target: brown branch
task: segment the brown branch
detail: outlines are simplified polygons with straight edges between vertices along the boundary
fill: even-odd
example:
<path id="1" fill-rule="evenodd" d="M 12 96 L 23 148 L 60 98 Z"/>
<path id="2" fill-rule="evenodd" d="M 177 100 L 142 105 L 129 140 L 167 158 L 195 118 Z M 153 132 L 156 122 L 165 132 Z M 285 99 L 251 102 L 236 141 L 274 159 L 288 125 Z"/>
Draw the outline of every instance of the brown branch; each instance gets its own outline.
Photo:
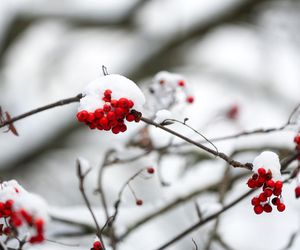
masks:
<path id="1" fill-rule="evenodd" d="M 216 150 L 209 148 L 200 143 L 193 140 L 169 128 L 161 125 L 147 118 L 143 117 L 141 117 L 141 120 L 146 123 L 150 125 L 152 125 L 161 129 L 182 139 L 189 143 L 194 145 L 213 155 L 222 159 L 235 168 L 244 168 L 250 170 L 252 170 L 252 164 L 250 163 L 243 164 L 239 162 L 232 159 L 224 153 L 216 151 Z"/>
<path id="2" fill-rule="evenodd" d="M 217 212 L 198 222 L 193 225 L 179 234 L 159 248 L 156 250 L 161 250 L 173 244 L 187 235 L 200 227 L 210 221 L 216 218 L 223 213 L 228 210 L 232 207 L 236 205 L 241 201 L 258 189 L 251 189 L 230 203 L 223 207 L 223 209 Z M 285 178 L 284 183 L 288 183 L 291 179 L 295 178 L 295 175 L 293 171 L 290 176 L 286 179 Z M 281 161 L 281 168 L 285 168 L 288 167 L 283 164 L 290 164 L 290 162 L 286 161 Z M 297 155 L 293 155 L 294 160 L 297 159 Z"/>
<path id="3" fill-rule="evenodd" d="M 0 128 L 13 123 L 17 121 L 33 115 L 46 110 L 51 109 L 56 107 L 65 105 L 76 102 L 79 102 L 82 97 L 82 94 L 79 94 L 74 97 L 69 98 L 58 101 L 44 106 L 34 109 L 30 111 L 14 117 L 8 120 L 3 121 L 0 125 Z"/>
<path id="4" fill-rule="evenodd" d="M 85 178 L 89 172 L 90 170 L 90 169 L 88 170 L 84 173 L 82 173 L 82 170 L 81 165 L 79 160 L 76 161 L 77 167 L 77 175 L 79 179 L 79 189 L 83 197 L 85 203 L 92 217 L 96 227 L 96 234 L 101 242 L 103 246 L 104 250 L 106 249 L 103 241 L 100 227 L 93 211 L 91 207 L 91 205 L 85 192 L 84 186 L 84 182 Z"/>

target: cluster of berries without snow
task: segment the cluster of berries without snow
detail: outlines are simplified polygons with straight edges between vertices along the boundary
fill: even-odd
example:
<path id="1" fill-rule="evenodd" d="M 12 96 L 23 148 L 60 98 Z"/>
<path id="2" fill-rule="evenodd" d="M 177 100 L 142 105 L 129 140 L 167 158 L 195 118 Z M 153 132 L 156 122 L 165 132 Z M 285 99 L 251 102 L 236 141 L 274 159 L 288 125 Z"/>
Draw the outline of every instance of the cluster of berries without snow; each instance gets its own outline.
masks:
<path id="1" fill-rule="evenodd" d="M 102 243 L 97 239 L 96 239 L 93 244 L 93 247 L 89 250 L 103 250 L 104 249 Z"/>
<path id="2" fill-rule="evenodd" d="M 272 178 L 272 173 L 269 169 L 267 172 L 264 168 L 259 168 L 257 173 L 254 173 L 250 179 L 248 180 L 247 184 L 249 188 L 258 188 L 262 187 L 262 191 L 258 197 L 252 198 L 251 203 L 254 207 L 254 211 L 256 214 L 260 214 L 264 212 L 269 213 L 273 211 L 271 204 L 277 207 L 278 212 L 282 212 L 285 210 L 285 206 L 281 199 L 281 196 L 283 184 L 281 180 L 275 181 Z"/>
<path id="3" fill-rule="evenodd" d="M 83 110 L 77 113 L 77 118 L 79 122 L 83 122 L 87 125 L 92 129 L 104 130 L 108 131 L 111 130 L 115 134 L 126 131 L 127 127 L 125 123 L 125 119 L 129 122 L 139 122 L 141 117 L 141 113 L 137 111 L 132 109 L 135 103 L 131 100 L 126 98 L 121 98 L 117 100 L 115 99 L 111 99 L 112 91 L 108 89 L 105 91 L 102 99 L 105 103 L 102 108 L 97 108 L 94 112 L 90 112 Z"/>
<path id="4" fill-rule="evenodd" d="M 300 153 L 300 134 L 297 134 L 294 138 L 294 142 L 296 145 L 295 149 L 297 153 Z M 300 197 L 300 186 L 299 183 L 295 189 L 295 197 L 298 198 Z M 298 163 L 300 166 L 300 156 L 298 156 L 297 161 L 298 159 Z"/>
<path id="5" fill-rule="evenodd" d="M 33 194 L 28 193 L 25 189 L 20 186 L 16 181 L 12 180 L 13 181 L 4 182 L 0 184 L 0 235 L 5 235 L 8 239 L 25 238 L 26 242 L 33 244 L 40 243 L 44 241 L 45 213 L 45 204 L 43 200 L 39 197 Z M 43 214 L 40 217 L 39 213 Z"/>

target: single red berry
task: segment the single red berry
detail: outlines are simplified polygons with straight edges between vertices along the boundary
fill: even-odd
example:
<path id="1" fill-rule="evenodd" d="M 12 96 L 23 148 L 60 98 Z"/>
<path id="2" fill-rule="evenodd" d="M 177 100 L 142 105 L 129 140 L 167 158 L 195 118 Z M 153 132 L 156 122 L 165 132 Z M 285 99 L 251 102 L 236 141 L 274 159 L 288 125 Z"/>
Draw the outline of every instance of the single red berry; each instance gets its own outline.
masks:
<path id="1" fill-rule="evenodd" d="M 299 198 L 300 196 L 300 186 L 297 186 L 295 189 L 295 194 L 296 198 Z"/>
<path id="2" fill-rule="evenodd" d="M 108 89 L 104 91 L 104 96 L 106 97 L 110 97 L 112 93 L 113 92 L 109 89 Z"/>
<path id="3" fill-rule="evenodd" d="M 264 205 L 263 210 L 267 213 L 271 213 L 272 212 L 272 208 L 270 204 L 268 204 L 268 203 Z"/>
<path id="4" fill-rule="evenodd" d="M 262 202 L 263 202 L 267 201 L 267 197 L 268 198 L 265 193 L 261 193 L 259 196 L 259 200 Z"/>
<path id="5" fill-rule="evenodd" d="M 107 117 L 103 117 L 99 120 L 99 124 L 103 127 L 107 126 L 108 125 L 108 121 Z"/>
<path id="6" fill-rule="evenodd" d="M 111 100 L 111 106 L 115 108 L 118 107 L 118 101 L 116 100 Z"/>
<path id="7" fill-rule="evenodd" d="M 128 100 L 127 98 L 120 98 L 119 101 L 119 107 L 124 108 L 128 108 L 129 105 Z"/>
<path id="8" fill-rule="evenodd" d="M 283 185 L 282 181 L 276 181 L 275 186 L 276 189 L 281 189 Z"/>
<path id="9" fill-rule="evenodd" d="M 266 170 L 264 168 L 260 168 L 258 169 L 258 173 L 261 177 L 262 176 L 266 175 Z"/>
<path id="10" fill-rule="evenodd" d="M 101 109 L 96 109 L 94 112 L 94 116 L 99 119 L 103 117 L 104 116 L 104 112 L 103 109 L 99 108 Z"/>
<path id="11" fill-rule="evenodd" d="M 149 174 L 153 174 L 155 171 L 156 170 L 152 167 L 148 167 L 147 170 L 147 171 Z"/>
<path id="12" fill-rule="evenodd" d="M 277 205 L 277 209 L 279 212 L 283 212 L 285 209 L 286 208 L 284 204 L 282 203 L 280 203 Z"/>
<path id="13" fill-rule="evenodd" d="M 227 113 L 227 117 L 230 119 L 235 120 L 237 118 L 239 111 L 239 109 L 237 105 L 233 105 L 228 111 Z"/>
<path id="14" fill-rule="evenodd" d="M 276 206 L 280 203 L 280 199 L 277 197 L 276 197 L 271 200 L 272 204 Z"/>
<path id="15" fill-rule="evenodd" d="M 120 130 L 119 126 L 116 126 L 112 128 L 112 132 L 115 134 L 117 134 L 121 131 Z"/>
<path id="16" fill-rule="evenodd" d="M 5 235 L 9 235 L 11 232 L 11 228 L 9 227 L 5 227 L 3 231 L 3 232 Z"/>
<path id="17" fill-rule="evenodd" d="M 256 187 L 256 181 L 251 178 L 247 181 L 247 184 L 250 189 L 251 187 L 251 189 Z"/>
<path id="18" fill-rule="evenodd" d="M 163 79 L 159 80 L 159 84 L 162 85 L 166 84 L 165 83 L 165 81 L 166 80 Z"/>
<path id="19" fill-rule="evenodd" d="M 126 120 L 129 122 L 131 122 L 135 120 L 135 116 L 133 114 L 129 114 L 126 116 Z"/>
<path id="20" fill-rule="evenodd" d="M 128 107 L 129 109 L 133 107 L 134 106 L 134 102 L 132 100 L 128 100 Z"/>
<path id="21" fill-rule="evenodd" d="M 263 185 L 266 181 L 265 177 L 263 176 L 259 176 L 257 182 L 259 183 L 257 184 L 262 184 Z"/>
<path id="22" fill-rule="evenodd" d="M 76 116 L 77 116 L 77 120 L 80 122 L 84 122 L 88 116 L 88 112 L 84 110 L 79 112 L 78 112 Z"/>
<path id="23" fill-rule="evenodd" d="M 272 180 L 268 180 L 266 183 L 266 186 L 270 188 L 274 188 L 275 184 L 276 183 Z"/>
<path id="24" fill-rule="evenodd" d="M 35 222 L 35 226 L 38 233 L 38 234 L 42 234 L 44 230 L 44 221 L 41 219 L 37 219 Z"/>
<path id="25" fill-rule="evenodd" d="M 123 124 L 119 127 L 120 131 L 121 132 L 125 132 L 127 130 L 127 126 L 124 124 Z"/>
<path id="26" fill-rule="evenodd" d="M 93 113 L 89 113 L 87 119 L 88 122 L 93 122 L 95 118 L 94 114 Z"/>
<path id="27" fill-rule="evenodd" d="M 260 205 L 256 206 L 254 206 L 254 212 L 257 214 L 261 214 L 264 210 L 262 206 Z"/>
<path id="28" fill-rule="evenodd" d="M 188 103 L 193 103 L 194 101 L 194 97 L 192 96 L 188 96 L 186 100 Z"/>
<path id="29" fill-rule="evenodd" d="M 103 109 L 103 111 L 107 113 L 108 112 L 111 110 L 111 106 L 107 104 L 104 104 Z"/>
<path id="30" fill-rule="evenodd" d="M 6 201 L 5 204 L 5 208 L 7 209 L 11 209 L 13 205 L 14 201 L 10 199 Z"/>
<path id="31" fill-rule="evenodd" d="M 298 134 L 298 135 L 294 137 L 294 141 L 296 144 L 300 144 L 300 134 Z"/>
<path id="32" fill-rule="evenodd" d="M 178 80 L 178 86 L 183 87 L 185 86 L 185 81 L 184 80 L 180 80 L 179 82 Z"/>
<path id="33" fill-rule="evenodd" d="M 282 191 L 282 189 L 276 189 L 276 187 L 273 191 L 273 193 L 276 197 L 277 196 L 281 195 Z"/>
<path id="34" fill-rule="evenodd" d="M 271 197 L 273 193 L 271 189 L 268 188 L 264 190 L 264 194 L 268 197 Z"/>
<path id="35" fill-rule="evenodd" d="M 122 108 L 117 107 L 116 109 L 115 107 L 115 114 L 118 119 L 120 118 L 123 119 L 124 117 L 124 112 Z"/>
<path id="36" fill-rule="evenodd" d="M 102 245 L 100 241 L 96 241 L 93 243 L 93 247 L 97 249 L 101 249 L 102 247 Z"/>
<path id="37" fill-rule="evenodd" d="M 268 180 L 271 180 L 272 178 L 272 173 L 269 169 L 268 172 L 267 172 L 265 177 L 267 181 Z"/>
<path id="38" fill-rule="evenodd" d="M 113 111 L 109 111 L 107 114 L 107 118 L 110 122 L 111 121 L 116 119 L 116 116 L 114 112 Z"/>
<path id="39" fill-rule="evenodd" d="M 136 205 L 140 206 L 143 205 L 143 200 L 139 199 L 136 200 Z"/>
<path id="40" fill-rule="evenodd" d="M 257 172 L 256 174 L 255 172 L 252 176 L 253 181 L 254 180 L 257 180 L 258 176 Z"/>
<path id="41" fill-rule="evenodd" d="M 260 199 L 256 197 L 254 197 L 253 199 L 252 197 L 251 203 L 253 206 L 257 206 L 260 205 Z"/>

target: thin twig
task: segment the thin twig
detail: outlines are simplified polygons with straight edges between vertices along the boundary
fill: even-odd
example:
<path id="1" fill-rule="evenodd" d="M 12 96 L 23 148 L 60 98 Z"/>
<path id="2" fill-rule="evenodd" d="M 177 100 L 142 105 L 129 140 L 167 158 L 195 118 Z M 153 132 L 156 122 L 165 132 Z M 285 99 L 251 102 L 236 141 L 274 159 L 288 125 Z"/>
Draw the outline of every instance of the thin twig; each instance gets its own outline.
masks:
<path id="1" fill-rule="evenodd" d="M 84 182 L 85 178 L 89 172 L 90 170 L 90 169 L 88 170 L 84 173 L 82 173 L 82 169 L 79 160 L 76 161 L 77 167 L 77 175 L 79 179 L 79 189 L 82 195 L 86 205 L 92 217 L 96 227 L 96 234 L 101 242 L 103 246 L 104 250 L 105 250 L 105 246 L 103 241 L 100 227 L 93 211 L 91 207 L 91 205 L 85 192 L 84 186 Z"/>
<path id="2" fill-rule="evenodd" d="M 56 107 L 65 105 L 76 102 L 79 102 L 83 95 L 81 94 L 79 94 L 74 97 L 69 98 L 65 99 L 40 107 L 32 110 L 28 112 L 22 114 L 18 116 L 13 117 L 8 120 L 3 121 L 0 125 L 0 128 L 13 123 L 17 121 L 33 115 L 46 110 L 51 109 Z"/>
<path id="3" fill-rule="evenodd" d="M 150 125 L 152 125 L 161 129 L 182 139 L 189 143 L 194 145 L 215 156 L 220 158 L 224 160 L 230 165 L 236 168 L 244 168 L 250 170 L 252 170 L 252 164 L 250 163 L 243 164 L 239 162 L 232 159 L 224 153 L 220 152 L 217 151 L 207 147 L 202 144 L 191 139 L 171 129 L 161 125 L 147 118 L 143 117 L 141 117 L 141 120 L 146 123 Z"/>

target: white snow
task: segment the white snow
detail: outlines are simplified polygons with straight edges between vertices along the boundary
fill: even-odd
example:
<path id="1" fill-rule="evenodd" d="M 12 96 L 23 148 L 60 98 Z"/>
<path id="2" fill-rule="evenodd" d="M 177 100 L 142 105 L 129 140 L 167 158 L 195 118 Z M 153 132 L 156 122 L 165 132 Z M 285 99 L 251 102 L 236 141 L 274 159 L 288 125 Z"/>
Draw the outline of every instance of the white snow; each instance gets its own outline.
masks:
<path id="1" fill-rule="evenodd" d="M 109 74 L 111 75 L 106 75 L 96 79 L 88 84 L 85 88 L 82 93 L 85 95 L 80 101 L 79 111 L 84 110 L 91 112 L 95 111 L 97 108 L 101 107 L 106 103 L 102 100 L 104 92 L 108 89 L 112 91 L 112 99 L 127 98 L 133 101 L 134 103 L 133 109 L 135 109 L 138 111 L 142 111 L 145 101 L 145 97 L 140 89 L 134 82 L 127 78 L 123 76 L 116 74 Z"/>
<path id="2" fill-rule="evenodd" d="M 278 155 L 276 153 L 269 151 L 264 151 L 258 156 L 254 159 L 253 164 L 253 171 L 257 173 L 257 172 L 259 168 L 263 168 L 272 172 L 273 179 L 277 180 L 281 180 L 281 173 L 280 171 L 281 167 Z"/>
<path id="3" fill-rule="evenodd" d="M 172 117 L 172 113 L 168 110 L 164 109 L 162 110 L 158 110 L 160 111 L 156 112 L 156 116 L 154 121 L 157 123 L 161 123 L 166 120 L 171 118 Z"/>

